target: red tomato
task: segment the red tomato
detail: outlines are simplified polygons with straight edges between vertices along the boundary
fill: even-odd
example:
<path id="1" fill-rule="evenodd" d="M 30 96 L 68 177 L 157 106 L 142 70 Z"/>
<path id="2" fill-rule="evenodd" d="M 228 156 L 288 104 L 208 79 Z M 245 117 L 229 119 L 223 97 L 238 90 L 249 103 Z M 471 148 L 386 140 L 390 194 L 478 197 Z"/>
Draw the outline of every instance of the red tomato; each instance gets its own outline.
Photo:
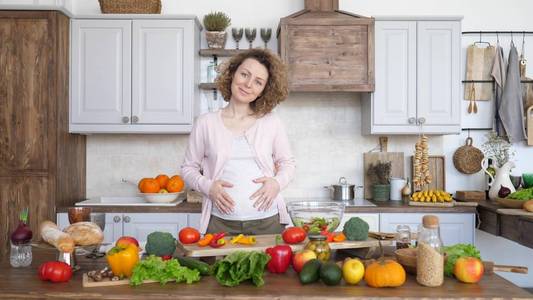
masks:
<path id="1" fill-rule="evenodd" d="M 72 270 L 71 266 L 63 262 L 57 261 L 49 261 L 51 262 L 46 262 L 42 264 L 39 268 L 38 272 L 40 279 L 44 281 L 59 282 L 65 282 L 69 281 L 72 276 Z"/>
<path id="2" fill-rule="evenodd" d="M 300 242 L 304 241 L 306 237 L 306 233 L 305 230 L 299 227 L 290 227 L 286 229 L 282 232 L 282 237 L 285 243 L 292 244 L 300 243 Z"/>
<path id="3" fill-rule="evenodd" d="M 190 227 L 186 227 L 182 229 L 181 229 L 179 233 L 179 239 L 182 244 L 190 244 L 198 242 L 200 239 L 200 235 L 199 231 L 194 228 Z"/>

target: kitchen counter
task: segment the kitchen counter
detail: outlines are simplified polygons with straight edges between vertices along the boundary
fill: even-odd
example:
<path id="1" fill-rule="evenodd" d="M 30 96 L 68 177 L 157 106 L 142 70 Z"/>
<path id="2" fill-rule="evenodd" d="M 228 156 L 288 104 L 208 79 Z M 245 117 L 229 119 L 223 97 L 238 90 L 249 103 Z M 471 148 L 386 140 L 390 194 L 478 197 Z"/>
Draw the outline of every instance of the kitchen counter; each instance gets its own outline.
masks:
<path id="1" fill-rule="evenodd" d="M 389 201 L 385 202 L 372 202 L 377 206 L 346 207 L 345 212 L 348 213 L 475 213 L 477 208 L 468 206 L 450 207 L 428 207 L 410 206 L 400 201 Z M 120 206 L 91 206 L 93 212 L 106 212 L 110 213 L 114 212 L 131 213 L 201 213 L 201 203 L 192 203 L 184 202 L 176 206 Z M 68 207 L 56 207 L 56 213 L 66 213 Z"/>
<path id="2" fill-rule="evenodd" d="M 31 267 L 15 269 L 10 267 L 6 256 L 0 264 L 0 299 L 30 299 L 34 298 L 75 299 L 223 299 L 233 298 L 252 299 L 352 299 L 360 298 L 431 299 L 439 298 L 444 299 L 456 298 L 494 299 L 499 298 L 532 299 L 533 295 L 497 275 L 485 276 L 479 284 L 463 284 L 454 279 L 446 278 L 444 285 L 436 288 L 429 288 L 418 285 L 414 277 L 409 275 L 407 281 L 401 288 L 371 288 L 362 282 L 355 286 L 340 285 L 331 287 L 318 283 L 302 286 L 292 270 L 285 274 L 276 275 L 266 272 L 265 277 L 265 286 L 258 288 L 247 282 L 233 288 L 220 286 L 213 277 L 205 277 L 198 283 L 192 285 L 169 283 L 163 286 L 156 283 L 142 285 L 138 287 L 120 286 L 89 288 L 83 288 L 81 284 L 82 278 L 82 271 L 103 267 L 104 259 L 94 261 L 80 257 L 79 262 L 82 270 L 75 273 L 70 282 L 57 284 L 40 281 L 37 276 L 37 268 L 43 262 L 55 259 L 55 251 L 39 249 L 34 249 L 34 257 Z"/>

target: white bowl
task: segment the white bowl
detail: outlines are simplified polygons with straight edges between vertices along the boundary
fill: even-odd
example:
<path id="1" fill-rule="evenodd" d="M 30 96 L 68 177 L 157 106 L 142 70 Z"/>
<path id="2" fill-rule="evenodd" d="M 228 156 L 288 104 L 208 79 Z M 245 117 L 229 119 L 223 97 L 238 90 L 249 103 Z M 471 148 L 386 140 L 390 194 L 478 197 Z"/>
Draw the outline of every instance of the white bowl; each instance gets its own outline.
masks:
<path id="1" fill-rule="evenodd" d="M 144 198 L 146 202 L 155 203 L 169 203 L 175 201 L 180 195 L 184 193 L 183 190 L 182 192 L 170 193 L 140 193 L 140 195 Z"/>

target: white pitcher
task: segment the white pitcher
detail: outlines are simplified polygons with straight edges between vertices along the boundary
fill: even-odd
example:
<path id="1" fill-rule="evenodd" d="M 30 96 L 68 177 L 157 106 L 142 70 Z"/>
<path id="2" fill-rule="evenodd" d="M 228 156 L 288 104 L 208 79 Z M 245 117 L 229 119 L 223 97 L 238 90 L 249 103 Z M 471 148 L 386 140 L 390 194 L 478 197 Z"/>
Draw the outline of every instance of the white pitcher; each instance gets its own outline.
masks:
<path id="1" fill-rule="evenodd" d="M 490 189 L 489 190 L 489 199 L 494 200 L 498 199 L 498 193 L 502 186 L 510 189 L 511 193 L 516 191 L 510 179 L 510 174 L 511 169 L 515 167 L 514 162 L 510 161 L 506 162 L 503 166 L 499 167 L 492 165 L 496 172 L 496 175 L 494 176 L 489 172 L 487 171 L 488 165 L 488 159 L 490 158 L 484 157 L 481 163 L 481 166 L 485 173 L 488 174 L 492 181 L 489 184 Z"/>

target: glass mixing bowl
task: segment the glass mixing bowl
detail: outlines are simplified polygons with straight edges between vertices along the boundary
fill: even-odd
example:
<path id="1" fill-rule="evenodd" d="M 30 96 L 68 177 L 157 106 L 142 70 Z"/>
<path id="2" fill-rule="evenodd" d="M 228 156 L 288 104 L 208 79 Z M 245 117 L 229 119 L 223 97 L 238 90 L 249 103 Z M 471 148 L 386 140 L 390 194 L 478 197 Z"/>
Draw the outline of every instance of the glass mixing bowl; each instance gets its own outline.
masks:
<path id="1" fill-rule="evenodd" d="M 313 235 L 320 234 L 321 231 L 326 230 L 333 233 L 339 225 L 344 213 L 345 206 L 343 202 L 321 201 L 305 201 L 303 202 L 291 202 L 287 205 L 289 214 L 294 225 L 295 226 L 303 228 L 308 234 Z"/>

